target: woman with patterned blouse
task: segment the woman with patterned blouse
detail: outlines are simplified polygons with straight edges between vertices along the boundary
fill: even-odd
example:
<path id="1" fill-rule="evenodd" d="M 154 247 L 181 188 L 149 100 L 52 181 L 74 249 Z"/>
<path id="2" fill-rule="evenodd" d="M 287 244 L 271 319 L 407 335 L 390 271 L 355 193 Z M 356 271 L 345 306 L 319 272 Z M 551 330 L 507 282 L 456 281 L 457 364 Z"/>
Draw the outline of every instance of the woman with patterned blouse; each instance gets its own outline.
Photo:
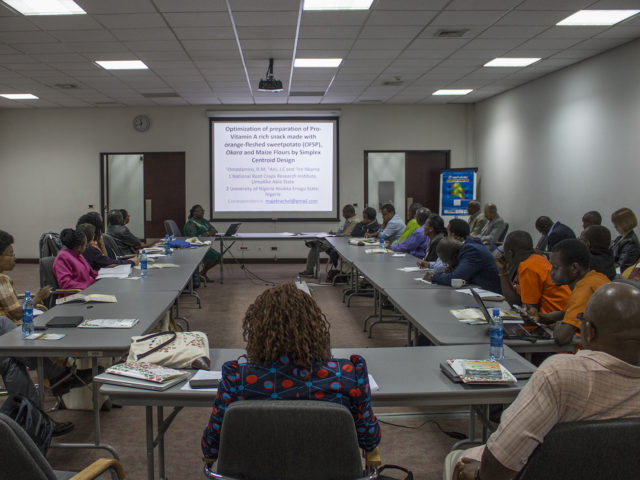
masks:
<path id="1" fill-rule="evenodd" d="M 201 205 L 195 204 L 190 210 L 188 219 L 184 227 L 183 232 L 186 237 L 207 237 L 214 236 L 217 232 L 215 228 L 204 218 L 205 211 Z M 219 263 L 221 254 L 212 248 L 209 249 L 203 260 L 203 267 L 201 273 L 208 281 L 212 281 L 207 276 L 207 272 L 212 268 Z"/>
<path id="2" fill-rule="evenodd" d="M 243 335 L 247 345 L 247 362 L 229 361 L 223 365 L 221 379 L 209 422 L 204 431 L 201 444 L 205 462 L 210 463 L 217 459 L 223 418 L 228 405 L 237 400 L 277 399 L 282 400 L 318 400 L 342 404 L 349 409 L 355 422 L 359 445 L 366 451 L 368 460 L 378 456 L 377 446 L 380 442 L 381 434 L 377 419 L 372 410 L 370 402 L 370 387 L 365 359 L 358 355 L 353 355 L 348 359 L 331 359 L 329 328 L 326 318 L 312 297 L 298 289 L 293 282 L 289 282 L 266 290 L 249 306 L 243 321 Z"/>

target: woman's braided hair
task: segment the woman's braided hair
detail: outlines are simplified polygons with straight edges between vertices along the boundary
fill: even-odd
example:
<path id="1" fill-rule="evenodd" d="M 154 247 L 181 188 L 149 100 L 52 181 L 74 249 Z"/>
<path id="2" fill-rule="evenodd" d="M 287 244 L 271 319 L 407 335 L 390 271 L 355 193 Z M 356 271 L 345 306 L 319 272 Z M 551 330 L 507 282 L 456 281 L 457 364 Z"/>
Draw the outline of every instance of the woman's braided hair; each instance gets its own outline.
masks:
<path id="1" fill-rule="evenodd" d="M 331 358 L 330 345 L 329 323 L 313 298 L 296 287 L 292 281 L 264 290 L 248 308 L 243 321 L 243 337 L 247 343 L 247 357 L 250 363 L 268 365 L 276 361 L 282 356 L 289 356 L 296 364 L 311 369 L 314 363 L 327 361 Z"/>

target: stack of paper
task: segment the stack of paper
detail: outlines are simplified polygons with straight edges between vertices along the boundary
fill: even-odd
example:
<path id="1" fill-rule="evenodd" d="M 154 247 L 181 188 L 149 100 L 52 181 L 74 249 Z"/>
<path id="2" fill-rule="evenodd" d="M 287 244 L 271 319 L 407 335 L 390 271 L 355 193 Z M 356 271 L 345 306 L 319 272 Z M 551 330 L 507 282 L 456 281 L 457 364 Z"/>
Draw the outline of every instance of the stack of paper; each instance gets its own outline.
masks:
<path id="1" fill-rule="evenodd" d="M 125 278 L 129 276 L 132 268 L 130 264 L 125 264 L 119 265 L 109 268 L 101 268 L 98 274 L 97 279 L 108 278 Z"/>
<path id="2" fill-rule="evenodd" d="M 464 383 L 471 384 L 513 384 L 517 383 L 516 378 L 503 366 L 499 362 L 491 360 L 478 360 L 456 359 L 451 359 L 447 361 Z"/>
<path id="3" fill-rule="evenodd" d="M 86 319 L 77 326 L 80 328 L 131 328 L 139 322 L 139 319 Z"/>
<path id="4" fill-rule="evenodd" d="M 104 373 L 94 377 L 95 381 L 103 383 L 160 391 L 165 390 L 189 377 L 189 373 L 145 362 L 128 362 L 115 365 L 107 369 Z"/>

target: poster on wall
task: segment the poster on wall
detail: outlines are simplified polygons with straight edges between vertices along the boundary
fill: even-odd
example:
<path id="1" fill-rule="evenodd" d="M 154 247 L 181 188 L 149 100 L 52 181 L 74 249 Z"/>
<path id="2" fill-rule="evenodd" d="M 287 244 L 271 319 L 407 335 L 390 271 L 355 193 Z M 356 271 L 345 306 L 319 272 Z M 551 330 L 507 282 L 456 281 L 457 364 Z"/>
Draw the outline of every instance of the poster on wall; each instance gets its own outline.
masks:
<path id="1" fill-rule="evenodd" d="M 444 217 L 461 216 L 467 215 L 467 208 L 468 202 L 476 198 L 477 176 L 477 168 L 466 168 L 464 169 L 452 169 L 442 170 L 440 176 L 440 215 Z"/>

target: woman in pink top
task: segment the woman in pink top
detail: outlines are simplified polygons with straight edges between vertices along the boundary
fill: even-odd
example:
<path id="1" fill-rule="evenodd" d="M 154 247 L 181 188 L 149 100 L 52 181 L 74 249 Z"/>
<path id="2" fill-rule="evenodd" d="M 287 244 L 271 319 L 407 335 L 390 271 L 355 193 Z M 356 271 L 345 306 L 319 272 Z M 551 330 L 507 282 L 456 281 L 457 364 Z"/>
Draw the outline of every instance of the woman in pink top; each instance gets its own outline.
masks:
<path id="1" fill-rule="evenodd" d="M 98 273 L 91 268 L 83 256 L 83 253 L 87 245 L 87 241 L 86 236 L 82 232 L 68 228 L 63 230 L 59 236 L 64 247 L 56 256 L 53 266 L 53 271 L 59 289 L 79 289 L 83 290 L 95 282 Z"/>

